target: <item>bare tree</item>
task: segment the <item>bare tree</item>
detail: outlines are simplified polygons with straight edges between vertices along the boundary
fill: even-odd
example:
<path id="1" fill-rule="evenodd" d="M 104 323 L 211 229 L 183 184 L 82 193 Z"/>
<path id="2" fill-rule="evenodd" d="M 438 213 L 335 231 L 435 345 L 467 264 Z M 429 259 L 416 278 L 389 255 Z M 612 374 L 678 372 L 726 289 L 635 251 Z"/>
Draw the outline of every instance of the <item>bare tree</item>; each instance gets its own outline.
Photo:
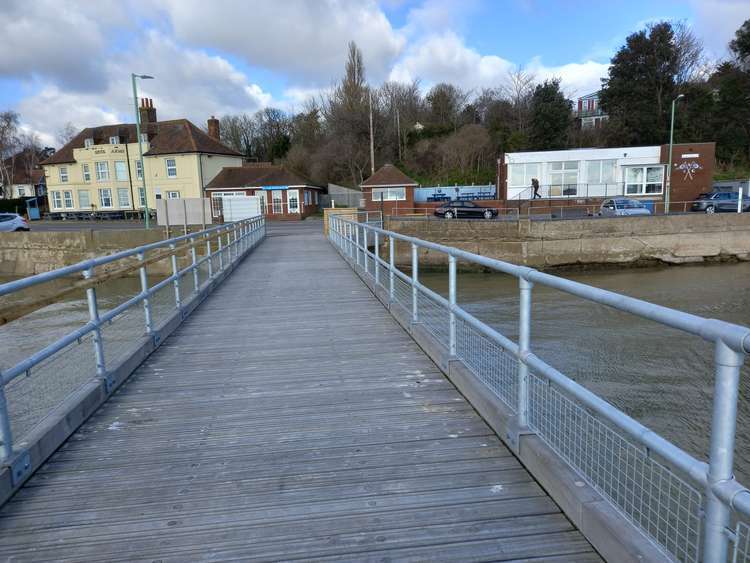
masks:
<path id="1" fill-rule="evenodd" d="M 529 114 L 531 100 L 536 82 L 535 76 L 520 67 L 518 67 L 508 72 L 507 83 L 503 86 L 502 90 L 513 106 L 517 121 L 516 125 L 519 131 L 527 131 Z"/>
<path id="2" fill-rule="evenodd" d="M 19 140 L 18 144 L 20 151 L 17 156 L 21 158 L 21 165 L 25 176 L 31 183 L 32 177 L 32 172 L 39 169 L 40 157 L 42 153 L 42 148 L 41 143 L 37 134 L 33 132 L 26 132 L 19 135 Z"/>
<path id="3" fill-rule="evenodd" d="M 0 112 L 0 188 L 4 197 L 8 195 L 6 188 L 9 188 L 13 183 L 13 176 L 15 168 L 15 156 L 19 147 L 19 138 L 18 134 L 19 114 L 9 109 L 8 111 Z"/>
<path id="4" fill-rule="evenodd" d="M 56 137 L 61 147 L 65 145 L 73 139 L 77 135 L 78 131 L 74 125 L 70 122 L 68 122 L 58 129 L 56 133 Z"/>
<path id="5" fill-rule="evenodd" d="M 704 80 L 710 75 L 712 69 L 705 54 L 702 40 L 698 38 L 689 25 L 684 21 L 679 21 L 672 25 L 674 36 L 674 46 L 676 53 L 676 67 L 675 84 L 679 85 Z"/>

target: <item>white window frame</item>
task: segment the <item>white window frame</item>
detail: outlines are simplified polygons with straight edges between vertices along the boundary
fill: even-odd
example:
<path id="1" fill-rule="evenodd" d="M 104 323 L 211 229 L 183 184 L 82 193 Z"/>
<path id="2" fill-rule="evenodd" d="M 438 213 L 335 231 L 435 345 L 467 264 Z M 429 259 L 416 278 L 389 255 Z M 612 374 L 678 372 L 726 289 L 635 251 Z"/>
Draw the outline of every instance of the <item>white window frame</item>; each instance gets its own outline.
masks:
<path id="1" fill-rule="evenodd" d="M 507 184 L 508 188 L 527 188 L 531 187 L 531 182 L 532 178 L 535 178 L 541 182 L 542 162 L 528 162 L 526 163 L 509 163 L 508 167 Z M 523 171 L 521 183 L 517 183 L 513 182 L 513 171 L 511 167 L 523 167 Z"/>
<path id="2" fill-rule="evenodd" d="M 109 144 L 114 145 L 119 144 L 119 136 L 110 136 L 109 139 Z"/>
<path id="3" fill-rule="evenodd" d="M 141 187 L 138 188 L 139 201 L 140 207 L 146 207 L 147 199 L 146 192 L 145 188 Z"/>
<path id="4" fill-rule="evenodd" d="M 87 189 L 83 190 L 78 190 L 78 194 L 79 208 L 82 209 L 90 209 L 91 207 L 90 191 Z M 85 197 L 86 198 L 82 197 L 82 194 L 86 194 Z M 83 203 L 85 199 L 85 204 Z"/>
<path id="5" fill-rule="evenodd" d="M 558 197 L 562 198 L 569 197 L 577 197 L 578 193 L 578 182 L 580 171 L 580 161 L 576 160 L 568 160 L 566 161 L 552 161 L 547 163 L 547 173 L 549 188 L 549 197 Z M 565 176 L 575 173 L 575 183 L 567 182 Z M 558 164 L 562 165 L 558 171 L 554 166 Z"/>
<path id="6" fill-rule="evenodd" d="M 61 166 L 59 169 L 59 178 L 61 183 L 68 183 L 69 179 L 68 168 L 67 166 Z"/>
<path id="7" fill-rule="evenodd" d="M 117 188 L 118 207 L 122 209 L 123 208 L 131 208 L 130 199 L 130 194 L 128 188 Z M 123 199 L 123 193 L 125 197 Z"/>
<path id="8" fill-rule="evenodd" d="M 89 148 L 93 146 L 94 144 L 94 139 L 92 138 L 87 138 L 84 140 L 84 144 L 85 148 Z"/>
<path id="9" fill-rule="evenodd" d="M 96 161 L 95 166 L 96 178 L 98 182 L 109 181 L 110 177 L 109 172 L 108 161 Z"/>
<path id="10" fill-rule="evenodd" d="M 73 192 L 70 190 L 63 190 L 63 204 L 65 209 L 70 209 L 74 208 Z"/>
<path id="11" fill-rule="evenodd" d="M 401 187 L 380 187 L 371 189 L 371 200 L 374 202 L 380 202 L 381 200 L 380 194 L 383 194 L 382 201 L 406 201 L 406 187 Z"/>
<path id="12" fill-rule="evenodd" d="M 128 176 L 127 161 L 115 161 L 114 163 L 115 173 L 115 177 L 116 181 L 126 181 L 129 179 Z"/>
<path id="13" fill-rule="evenodd" d="M 665 166 L 661 164 L 650 164 L 652 165 L 629 166 L 625 166 L 624 177 L 624 191 L 625 195 L 631 195 L 635 196 L 639 195 L 652 196 L 660 195 L 664 193 Z M 661 178 L 658 191 L 649 191 L 648 186 L 653 186 L 658 183 L 654 181 L 648 182 L 648 173 L 649 169 L 661 169 Z M 633 182 L 629 182 L 630 178 L 628 176 L 629 172 L 636 169 L 640 169 L 642 174 L 640 183 Z"/>
<path id="14" fill-rule="evenodd" d="M 166 191 L 166 198 L 169 199 L 180 199 L 180 192 L 175 190 L 170 190 L 172 191 Z"/>
<path id="15" fill-rule="evenodd" d="M 99 188 L 98 193 L 99 191 L 99 196 L 100 208 L 106 209 L 110 209 L 113 207 L 112 192 L 111 188 Z M 107 206 L 104 201 L 108 199 L 109 203 Z M 105 193 L 107 194 L 105 198 Z"/>
<path id="16" fill-rule="evenodd" d="M 177 170 L 176 159 L 165 159 L 166 172 L 168 178 L 177 178 Z M 172 163 L 170 166 L 170 162 Z"/>
<path id="17" fill-rule="evenodd" d="M 143 179 L 143 171 L 142 162 L 139 160 L 135 160 L 136 179 L 141 180 Z"/>
<path id="18" fill-rule="evenodd" d="M 91 182 L 91 177 L 90 168 L 89 164 L 85 163 L 83 164 L 82 165 L 82 173 L 84 182 Z"/>
<path id="19" fill-rule="evenodd" d="M 148 141 L 148 134 L 145 132 L 141 132 L 140 138 L 140 142 L 143 143 L 147 143 Z"/>
<path id="20" fill-rule="evenodd" d="M 20 197 L 25 197 L 26 195 L 25 187 L 21 186 L 17 188 L 17 195 Z"/>
<path id="21" fill-rule="evenodd" d="M 52 199 L 52 209 L 63 209 L 63 204 L 62 195 L 60 191 L 51 191 Z"/>

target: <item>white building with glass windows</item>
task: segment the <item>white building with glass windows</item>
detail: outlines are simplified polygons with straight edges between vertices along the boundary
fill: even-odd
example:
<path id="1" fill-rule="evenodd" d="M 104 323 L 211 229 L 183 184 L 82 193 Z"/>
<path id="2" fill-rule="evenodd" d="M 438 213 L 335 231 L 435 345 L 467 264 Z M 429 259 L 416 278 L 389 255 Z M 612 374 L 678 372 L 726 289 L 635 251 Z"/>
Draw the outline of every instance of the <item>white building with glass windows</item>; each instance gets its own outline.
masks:
<path id="1" fill-rule="evenodd" d="M 580 149 L 506 153 L 498 161 L 499 192 L 502 199 L 515 200 L 569 198 L 597 198 L 617 196 L 662 196 L 664 189 L 666 162 L 662 161 L 662 145 L 641 147 Z M 539 184 L 535 191 L 534 178 Z"/>
<path id="2" fill-rule="evenodd" d="M 76 135 L 72 140 L 42 163 L 47 186 L 49 209 L 51 213 L 65 213 L 94 212 L 115 213 L 138 212 L 146 206 L 153 210 L 157 199 L 193 198 L 205 197 L 205 188 L 224 167 L 241 165 L 243 160 L 240 154 L 222 144 L 219 139 L 218 119 L 208 119 L 208 134 L 185 119 L 158 121 L 152 102 L 144 100 L 140 109 L 141 139 L 137 139 L 136 124 L 120 124 L 86 128 Z M 142 170 L 139 152 L 139 142 L 144 154 Z"/>

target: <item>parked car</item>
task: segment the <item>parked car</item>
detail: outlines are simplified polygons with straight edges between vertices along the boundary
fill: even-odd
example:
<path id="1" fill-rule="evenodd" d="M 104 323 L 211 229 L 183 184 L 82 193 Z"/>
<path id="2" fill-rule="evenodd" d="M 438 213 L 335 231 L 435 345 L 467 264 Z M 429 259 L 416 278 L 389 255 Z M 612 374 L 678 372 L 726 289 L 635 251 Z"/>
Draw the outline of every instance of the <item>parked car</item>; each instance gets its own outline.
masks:
<path id="1" fill-rule="evenodd" d="M 626 198 L 619 198 L 606 200 L 602 204 L 598 215 L 608 217 L 623 216 L 640 216 L 651 215 L 651 211 L 644 205 L 640 201 Z"/>
<path id="2" fill-rule="evenodd" d="M 700 194 L 697 200 L 694 201 L 691 206 L 691 211 L 698 212 L 704 212 L 710 214 L 717 212 L 737 212 L 739 195 L 738 192 L 730 191 L 715 192 Z M 750 197 L 743 197 L 742 211 L 746 212 L 750 211 Z"/>
<path id="3" fill-rule="evenodd" d="M 448 219 L 455 218 L 479 218 L 492 219 L 498 215 L 498 210 L 481 206 L 471 201 L 452 201 L 435 209 L 434 215 Z"/>
<path id="4" fill-rule="evenodd" d="M 23 217 L 15 213 L 0 213 L 0 232 L 29 231 L 30 229 L 29 225 Z"/>

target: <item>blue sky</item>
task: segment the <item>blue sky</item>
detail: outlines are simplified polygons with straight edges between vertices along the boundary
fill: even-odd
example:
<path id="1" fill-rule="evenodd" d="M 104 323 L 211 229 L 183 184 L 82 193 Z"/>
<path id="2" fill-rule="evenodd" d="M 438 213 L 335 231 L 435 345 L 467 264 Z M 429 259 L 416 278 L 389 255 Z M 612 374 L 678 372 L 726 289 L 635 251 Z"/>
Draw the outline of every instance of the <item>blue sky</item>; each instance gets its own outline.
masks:
<path id="1" fill-rule="evenodd" d="M 450 81 L 475 93 L 486 87 L 503 87 L 510 69 L 524 68 L 539 80 L 557 76 L 570 98 L 596 90 L 612 55 L 629 34 L 656 20 L 688 21 L 714 60 L 726 56 L 726 45 L 739 25 L 750 16 L 750 0 L 624 1 L 597 2 L 576 0 L 210 0 L 66 0 L 62 9 L 58 0 L 4 0 L 0 5 L 0 25 L 7 30 L 0 56 L 0 108 L 19 111 L 25 129 L 38 133 L 44 142 L 55 145 L 56 132 L 68 121 L 77 127 L 132 119 L 129 72 L 151 73 L 158 79 L 142 83 L 143 94 L 153 98 L 160 118 L 188 117 L 201 125 L 209 115 L 255 111 L 270 104 L 292 111 L 300 108 L 307 98 L 319 95 L 341 75 L 348 41 L 355 40 L 362 49 L 369 80 L 376 85 L 386 80 L 419 80 L 423 90 L 440 81 Z"/>

